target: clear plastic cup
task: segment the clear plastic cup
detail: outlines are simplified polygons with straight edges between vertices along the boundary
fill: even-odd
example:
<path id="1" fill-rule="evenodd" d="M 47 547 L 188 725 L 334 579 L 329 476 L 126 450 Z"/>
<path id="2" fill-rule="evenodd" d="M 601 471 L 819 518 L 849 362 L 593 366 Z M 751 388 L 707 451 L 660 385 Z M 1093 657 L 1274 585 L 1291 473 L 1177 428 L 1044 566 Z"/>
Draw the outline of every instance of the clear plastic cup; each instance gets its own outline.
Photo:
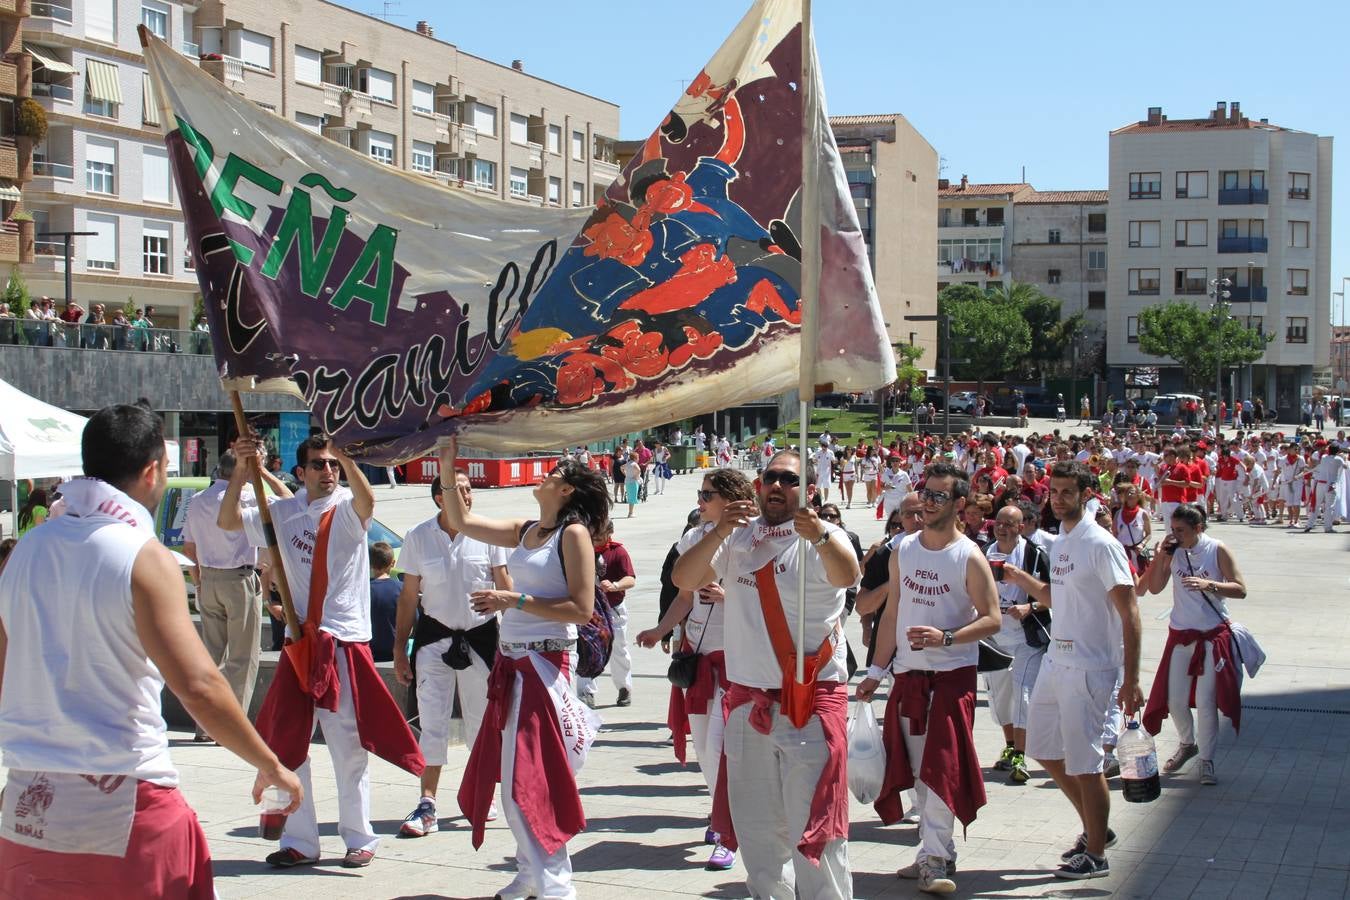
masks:
<path id="1" fill-rule="evenodd" d="M 287 816 L 286 809 L 291 805 L 291 797 L 288 791 L 277 787 L 267 787 L 262 794 L 259 829 L 262 838 L 269 841 L 275 841 L 281 838 Z"/>

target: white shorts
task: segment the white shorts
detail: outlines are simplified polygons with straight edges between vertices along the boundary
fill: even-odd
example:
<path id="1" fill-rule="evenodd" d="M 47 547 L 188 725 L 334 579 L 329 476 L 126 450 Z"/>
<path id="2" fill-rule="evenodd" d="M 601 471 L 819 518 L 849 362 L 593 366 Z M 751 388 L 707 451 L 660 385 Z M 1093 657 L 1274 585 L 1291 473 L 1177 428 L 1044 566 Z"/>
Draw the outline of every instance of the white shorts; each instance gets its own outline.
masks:
<path id="1" fill-rule="evenodd" d="M 1287 506 L 1302 506 L 1302 495 L 1301 486 L 1296 484 L 1284 483 L 1281 486 L 1278 496 Z"/>
<path id="2" fill-rule="evenodd" d="M 1103 727 L 1118 688 L 1120 673 L 1116 670 L 1079 670 L 1057 665 L 1047 656 L 1043 661 L 1033 690 L 1028 718 L 1026 754 L 1035 760 L 1063 760 L 1067 774 L 1076 776 L 1103 772 L 1104 765 Z"/>

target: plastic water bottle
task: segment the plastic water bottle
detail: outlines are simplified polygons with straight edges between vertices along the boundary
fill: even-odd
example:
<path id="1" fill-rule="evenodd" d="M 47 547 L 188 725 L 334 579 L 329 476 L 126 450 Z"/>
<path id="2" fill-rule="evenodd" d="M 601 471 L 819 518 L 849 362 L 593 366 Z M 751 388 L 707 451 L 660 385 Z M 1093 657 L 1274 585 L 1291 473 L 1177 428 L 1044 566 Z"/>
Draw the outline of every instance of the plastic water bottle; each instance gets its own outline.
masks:
<path id="1" fill-rule="evenodd" d="M 1120 777 L 1122 784 L 1124 799 L 1128 802 L 1140 803 L 1153 801 L 1160 796 L 1161 790 L 1156 749 L 1154 738 L 1141 728 L 1139 721 L 1130 721 L 1115 750 L 1121 769 Z"/>

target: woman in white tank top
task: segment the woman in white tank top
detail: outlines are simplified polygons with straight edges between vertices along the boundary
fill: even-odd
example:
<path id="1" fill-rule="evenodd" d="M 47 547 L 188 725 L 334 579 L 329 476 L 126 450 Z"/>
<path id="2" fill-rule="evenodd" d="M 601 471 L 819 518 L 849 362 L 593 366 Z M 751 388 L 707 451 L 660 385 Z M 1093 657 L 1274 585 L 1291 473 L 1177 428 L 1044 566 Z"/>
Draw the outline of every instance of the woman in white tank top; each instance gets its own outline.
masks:
<path id="1" fill-rule="evenodd" d="M 478 590 L 470 596 L 476 612 L 502 614 L 499 651 L 489 684 L 489 704 L 459 792 L 460 805 L 474 828 L 475 847 L 479 844 L 498 780 L 502 785 L 502 808 L 517 842 L 518 876 L 497 895 L 506 898 L 542 897 L 575 898 L 567 845 L 546 846 L 534 833 L 527 821 L 551 818 L 555 833 L 573 836 L 585 823 L 574 781 L 570 792 L 557 790 L 557 778 L 578 772 L 600 721 L 576 699 L 570 679 L 578 626 L 589 622 L 594 611 L 596 558 L 592 537 L 603 532 L 608 521 L 610 501 L 604 479 L 577 461 L 565 458 L 533 492 L 539 509 L 537 519 L 491 519 L 474 514 L 453 483 L 444 486 L 444 507 L 451 527 L 485 543 L 513 548 L 507 564 L 515 586 L 513 591 Z M 456 472 L 457 442 L 452 438 L 440 454 L 442 480 Z M 543 736 L 537 753 L 517 755 L 517 736 L 529 733 Z M 565 729 L 582 735 L 583 747 L 564 746 L 558 736 Z M 521 786 L 550 781 L 555 791 L 515 790 L 518 771 Z M 554 725 L 521 726 L 524 718 L 553 717 Z M 530 807 L 528 820 L 520 806 Z"/>

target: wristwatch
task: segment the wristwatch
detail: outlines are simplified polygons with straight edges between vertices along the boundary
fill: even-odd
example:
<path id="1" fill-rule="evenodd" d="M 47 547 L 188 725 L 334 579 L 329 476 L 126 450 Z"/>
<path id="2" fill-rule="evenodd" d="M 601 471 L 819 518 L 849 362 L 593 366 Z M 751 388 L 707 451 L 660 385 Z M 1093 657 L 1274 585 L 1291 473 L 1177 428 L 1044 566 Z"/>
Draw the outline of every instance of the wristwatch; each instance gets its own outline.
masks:
<path id="1" fill-rule="evenodd" d="M 950 630 L 945 630 L 942 632 L 943 640 L 943 646 L 948 647 L 952 646 L 954 642 L 954 632 Z"/>
<path id="2" fill-rule="evenodd" d="M 823 547 L 829 540 L 829 532 L 827 531 L 822 533 L 820 537 L 812 542 L 812 545 L 817 548 Z"/>
<path id="3" fill-rule="evenodd" d="M 1037 600 L 1033 598 L 1029 600 L 1029 611 L 1033 613 L 1037 612 L 1038 604 Z"/>

